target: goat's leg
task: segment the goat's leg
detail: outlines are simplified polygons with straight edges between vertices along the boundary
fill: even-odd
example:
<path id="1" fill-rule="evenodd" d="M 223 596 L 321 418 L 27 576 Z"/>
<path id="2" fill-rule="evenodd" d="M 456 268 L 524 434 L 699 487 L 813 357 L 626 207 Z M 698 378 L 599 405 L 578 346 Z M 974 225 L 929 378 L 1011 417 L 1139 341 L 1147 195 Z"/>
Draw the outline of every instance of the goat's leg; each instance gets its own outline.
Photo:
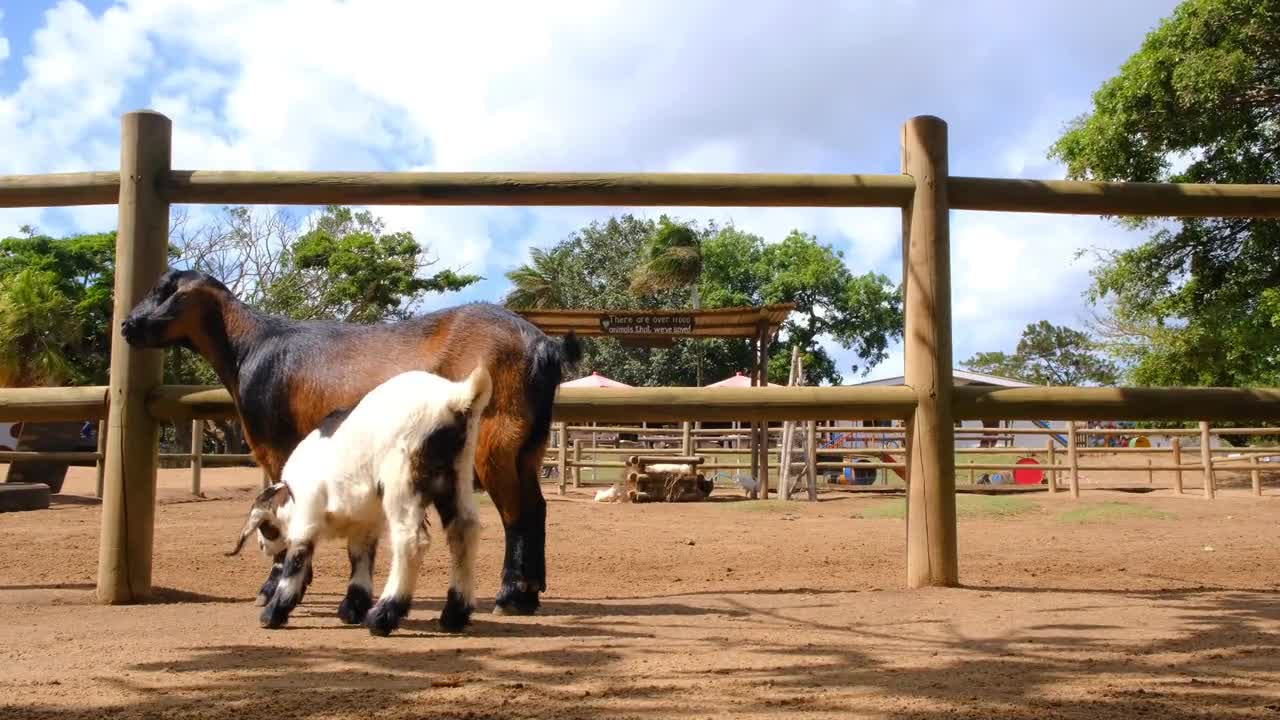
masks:
<path id="1" fill-rule="evenodd" d="M 291 543 L 283 563 L 283 570 L 277 587 L 272 597 L 263 608 L 260 617 L 260 624 L 267 628 L 279 628 L 287 623 L 289 615 L 302 599 L 310 578 L 310 569 L 314 546 L 310 539 Z"/>
<path id="2" fill-rule="evenodd" d="M 272 561 L 272 565 L 267 578 L 261 586 L 255 599 L 255 605 L 260 606 L 266 605 L 276 593 L 283 571 L 286 552 L 282 551 L 274 556 Z"/>
<path id="3" fill-rule="evenodd" d="M 494 503 L 503 523 L 505 534 L 505 552 L 500 588 L 495 599 L 494 614 L 527 615 L 535 613 L 540 604 L 539 593 L 545 590 L 545 528 L 547 506 L 539 485 L 538 474 L 542 447 L 524 454 L 519 459 L 494 446 L 483 463 L 477 463 L 481 481 Z"/>
<path id="4" fill-rule="evenodd" d="M 348 539 L 348 555 L 351 567 L 351 572 L 346 594 L 339 606 L 337 613 L 340 619 L 346 624 L 359 624 L 363 622 L 373 603 L 373 571 L 378 540 L 378 535 L 370 537 L 353 537 Z"/>
<path id="5" fill-rule="evenodd" d="M 435 504 L 445 531 L 451 559 L 451 576 L 445 604 L 438 621 L 444 630 L 452 632 L 460 631 L 469 623 L 474 607 L 474 561 L 480 533 L 480 524 L 471 487 L 458 489 L 435 499 Z"/>
<path id="6" fill-rule="evenodd" d="M 402 619 L 408 615 L 422 559 L 429 544 L 429 538 L 424 521 L 425 509 L 421 498 L 415 494 L 408 497 L 395 498 L 389 491 L 384 498 L 384 509 L 388 517 L 392 550 L 392 561 L 388 580 L 378 601 L 367 614 L 365 623 L 372 635 L 387 636 L 398 627 Z"/>

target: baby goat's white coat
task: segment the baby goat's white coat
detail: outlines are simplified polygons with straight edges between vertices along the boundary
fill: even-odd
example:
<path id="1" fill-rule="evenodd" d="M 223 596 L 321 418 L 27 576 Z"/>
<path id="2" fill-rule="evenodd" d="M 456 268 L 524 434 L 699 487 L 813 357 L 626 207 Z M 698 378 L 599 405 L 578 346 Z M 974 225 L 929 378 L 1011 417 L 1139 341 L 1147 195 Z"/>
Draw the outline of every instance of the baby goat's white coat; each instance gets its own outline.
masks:
<path id="1" fill-rule="evenodd" d="M 373 389 L 349 413 L 332 415 L 297 445 L 282 470 L 282 481 L 259 495 L 232 555 L 256 528 L 261 548 L 270 555 L 287 552 L 280 578 L 262 613 L 262 624 L 272 628 L 283 624 L 306 590 L 312 551 L 320 540 L 347 538 L 353 573 L 339 615 L 348 623 L 365 622 L 374 634 L 388 634 L 408 612 L 423 554 L 429 546 L 425 511 L 434 502 L 442 519 L 451 556 L 452 574 L 441 624 L 454 631 L 467 623 L 474 599 L 473 565 L 480 527 L 473 492 L 475 454 L 479 420 L 491 397 L 491 378 L 481 365 L 465 380 L 455 383 L 432 373 L 417 371 L 401 373 Z M 372 607 L 372 567 L 377 541 L 389 526 L 393 565 L 378 604 Z M 274 511 L 275 501 L 284 500 Z"/>

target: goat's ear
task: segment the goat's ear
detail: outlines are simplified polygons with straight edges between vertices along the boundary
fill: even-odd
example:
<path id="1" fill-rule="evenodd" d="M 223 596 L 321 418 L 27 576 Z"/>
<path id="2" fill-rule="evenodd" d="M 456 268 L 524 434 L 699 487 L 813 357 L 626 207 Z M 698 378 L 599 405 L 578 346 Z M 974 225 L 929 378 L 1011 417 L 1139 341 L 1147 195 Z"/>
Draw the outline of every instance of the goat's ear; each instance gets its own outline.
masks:
<path id="1" fill-rule="evenodd" d="M 285 498 L 291 497 L 291 491 L 285 483 L 281 482 L 277 482 L 263 489 L 254 500 L 253 507 L 257 509 L 262 509 L 270 512 L 276 504 L 283 502 Z"/>
<path id="2" fill-rule="evenodd" d="M 455 394 L 455 408 L 464 413 L 478 414 L 484 410 L 489 401 L 492 390 L 492 378 L 483 363 L 476 366 L 465 381 L 458 384 L 458 388 Z"/>
<path id="3" fill-rule="evenodd" d="M 245 542 L 250 535 L 265 524 L 270 523 L 273 517 L 273 513 L 268 509 L 255 505 L 251 510 L 247 519 L 232 550 L 224 554 L 229 557 L 239 554 Z"/>

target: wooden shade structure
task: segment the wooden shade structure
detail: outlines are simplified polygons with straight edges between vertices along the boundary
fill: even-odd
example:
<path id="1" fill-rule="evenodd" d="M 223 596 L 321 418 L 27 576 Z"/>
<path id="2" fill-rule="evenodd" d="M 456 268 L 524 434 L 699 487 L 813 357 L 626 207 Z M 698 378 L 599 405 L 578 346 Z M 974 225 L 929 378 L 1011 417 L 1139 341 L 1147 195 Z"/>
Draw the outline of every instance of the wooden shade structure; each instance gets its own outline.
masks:
<path id="1" fill-rule="evenodd" d="M 614 337 L 628 346 L 667 346 L 678 338 L 738 338 L 750 341 L 752 361 L 748 384 L 752 387 L 767 386 L 767 369 L 769 345 L 795 306 L 792 302 L 770 305 L 696 310 L 674 309 L 617 311 L 542 309 L 516 311 L 548 335 L 562 336 L 571 331 L 581 337 Z M 757 477 L 760 497 L 768 497 L 767 422 L 753 422 L 751 426 L 752 474 Z"/>
<path id="2" fill-rule="evenodd" d="M 573 330 L 579 337 L 612 337 L 622 340 L 633 340 L 642 345 L 660 344 L 671 338 L 737 338 L 756 340 L 763 331 L 772 340 L 795 306 L 792 302 L 759 306 L 696 310 L 670 309 L 646 310 L 573 310 L 549 309 L 517 310 L 519 314 L 549 335 L 562 336 Z"/>

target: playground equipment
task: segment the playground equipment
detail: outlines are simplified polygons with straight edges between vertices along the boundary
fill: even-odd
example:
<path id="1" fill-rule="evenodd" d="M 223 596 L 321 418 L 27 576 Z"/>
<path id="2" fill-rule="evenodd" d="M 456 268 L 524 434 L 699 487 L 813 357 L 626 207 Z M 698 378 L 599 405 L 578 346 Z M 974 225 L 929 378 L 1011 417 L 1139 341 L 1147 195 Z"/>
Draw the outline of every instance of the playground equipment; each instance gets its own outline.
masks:
<path id="1" fill-rule="evenodd" d="M 1050 435 L 1060 444 L 1065 448 L 1069 445 L 1068 439 L 1063 435 L 1059 433 L 1054 433 Z M 1038 427 L 1044 429 L 1051 429 L 1052 426 L 1044 420 L 1033 419 L 1030 421 Z"/>
<path id="2" fill-rule="evenodd" d="M 653 456 L 633 455 L 628 458 L 624 471 L 626 476 L 624 491 L 629 502 L 651 502 L 655 501 L 676 502 L 702 501 L 710 495 L 714 487 L 713 481 L 705 478 L 704 474 L 695 469 L 705 461 L 702 456 Z"/>

